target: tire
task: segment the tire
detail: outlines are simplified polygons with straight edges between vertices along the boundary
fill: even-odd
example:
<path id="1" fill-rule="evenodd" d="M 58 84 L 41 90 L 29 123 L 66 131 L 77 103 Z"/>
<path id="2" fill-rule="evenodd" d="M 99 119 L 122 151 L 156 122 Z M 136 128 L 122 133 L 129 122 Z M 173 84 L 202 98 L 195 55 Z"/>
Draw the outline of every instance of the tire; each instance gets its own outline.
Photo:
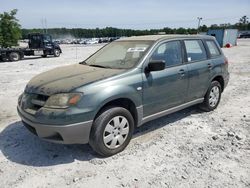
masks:
<path id="1" fill-rule="evenodd" d="M 200 107 L 203 110 L 207 112 L 212 111 L 217 108 L 218 105 L 220 101 L 221 97 L 221 93 L 222 89 L 221 88 L 221 84 L 217 81 L 212 81 L 204 98 L 204 100 Z"/>
<path id="2" fill-rule="evenodd" d="M 59 57 L 60 55 L 60 50 L 58 49 L 54 49 L 54 57 Z"/>
<path id="3" fill-rule="evenodd" d="M 19 61 L 20 59 L 20 54 L 17 52 L 11 52 L 9 55 L 9 61 L 13 62 L 14 61 Z"/>
<path id="4" fill-rule="evenodd" d="M 0 63 L 1 61 L 4 62 L 5 62 L 9 60 L 5 57 L 0 57 Z"/>
<path id="5" fill-rule="evenodd" d="M 131 114 L 127 109 L 120 107 L 110 107 L 103 111 L 94 121 L 93 126 L 91 130 L 89 143 L 93 150 L 102 156 L 106 157 L 111 156 L 120 152 L 124 150 L 129 143 L 132 137 L 134 130 L 134 120 Z"/>
<path id="6" fill-rule="evenodd" d="M 41 57 L 46 58 L 48 56 L 46 55 L 41 55 Z"/>

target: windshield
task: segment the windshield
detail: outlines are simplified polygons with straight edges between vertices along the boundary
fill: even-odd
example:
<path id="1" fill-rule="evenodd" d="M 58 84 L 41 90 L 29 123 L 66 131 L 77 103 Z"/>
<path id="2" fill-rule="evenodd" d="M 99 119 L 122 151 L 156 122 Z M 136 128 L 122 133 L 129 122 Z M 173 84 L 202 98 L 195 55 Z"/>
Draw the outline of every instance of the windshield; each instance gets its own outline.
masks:
<path id="1" fill-rule="evenodd" d="M 88 58 L 88 59 L 84 62 L 90 66 L 102 67 L 104 68 L 123 69 L 128 69 L 133 67 L 136 65 L 146 52 L 151 44 L 154 42 L 150 41 L 116 41 L 107 45 Z"/>

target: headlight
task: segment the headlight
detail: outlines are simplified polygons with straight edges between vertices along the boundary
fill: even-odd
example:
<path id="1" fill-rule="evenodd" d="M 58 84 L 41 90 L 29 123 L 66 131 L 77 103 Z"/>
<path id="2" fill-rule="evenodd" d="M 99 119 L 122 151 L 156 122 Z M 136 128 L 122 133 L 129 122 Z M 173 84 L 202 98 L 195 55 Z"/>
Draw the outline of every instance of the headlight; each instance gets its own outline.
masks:
<path id="1" fill-rule="evenodd" d="M 64 93 L 60 94 L 57 94 L 50 96 L 48 100 L 46 102 L 44 107 L 55 108 L 68 108 L 69 106 L 73 106 L 77 104 L 81 98 L 82 97 L 82 93 Z"/>

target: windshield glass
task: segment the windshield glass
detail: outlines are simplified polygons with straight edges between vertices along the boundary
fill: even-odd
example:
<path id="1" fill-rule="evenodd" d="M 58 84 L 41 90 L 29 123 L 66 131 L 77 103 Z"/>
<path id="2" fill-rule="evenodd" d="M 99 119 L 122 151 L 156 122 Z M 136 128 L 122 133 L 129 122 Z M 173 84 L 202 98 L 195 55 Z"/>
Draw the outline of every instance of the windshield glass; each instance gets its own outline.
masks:
<path id="1" fill-rule="evenodd" d="M 133 67 L 136 65 L 146 52 L 151 44 L 154 43 L 151 41 L 116 41 L 107 45 L 101 49 L 96 53 L 90 57 L 85 61 L 89 66 L 93 66 L 106 68 L 123 69 L 128 69 Z"/>

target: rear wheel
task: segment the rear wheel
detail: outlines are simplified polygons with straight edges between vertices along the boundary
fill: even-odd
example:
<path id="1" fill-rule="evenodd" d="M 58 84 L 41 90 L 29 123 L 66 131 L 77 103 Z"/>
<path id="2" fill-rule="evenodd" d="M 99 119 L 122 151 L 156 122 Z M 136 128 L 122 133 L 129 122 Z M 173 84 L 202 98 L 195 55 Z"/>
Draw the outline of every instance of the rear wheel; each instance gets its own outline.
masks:
<path id="1" fill-rule="evenodd" d="M 59 57 L 60 55 L 60 50 L 58 49 L 54 49 L 54 57 Z"/>
<path id="2" fill-rule="evenodd" d="M 17 52 L 11 52 L 9 55 L 9 61 L 16 61 L 20 60 L 20 54 Z"/>
<path id="3" fill-rule="evenodd" d="M 212 111 L 212 110 L 216 109 L 220 101 L 221 95 L 221 84 L 217 81 L 212 81 L 207 92 L 205 96 L 204 101 L 201 105 L 201 109 L 208 112 L 208 111 Z"/>
<path id="4" fill-rule="evenodd" d="M 111 107 L 104 111 L 98 116 L 94 122 L 91 132 L 90 136 L 90 140 L 89 142 L 92 148 L 99 154 L 103 156 L 110 156 L 118 153 L 124 150 L 129 143 L 132 137 L 134 129 L 134 120 L 131 114 L 127 109 L 120 107 Z"/>
<path id="5" fill-rule="evenodd" d="M 9 60 L 5 57 L 0 57 L 0 63 L 1 61 L 4 62 L 5 62 Z"/>

